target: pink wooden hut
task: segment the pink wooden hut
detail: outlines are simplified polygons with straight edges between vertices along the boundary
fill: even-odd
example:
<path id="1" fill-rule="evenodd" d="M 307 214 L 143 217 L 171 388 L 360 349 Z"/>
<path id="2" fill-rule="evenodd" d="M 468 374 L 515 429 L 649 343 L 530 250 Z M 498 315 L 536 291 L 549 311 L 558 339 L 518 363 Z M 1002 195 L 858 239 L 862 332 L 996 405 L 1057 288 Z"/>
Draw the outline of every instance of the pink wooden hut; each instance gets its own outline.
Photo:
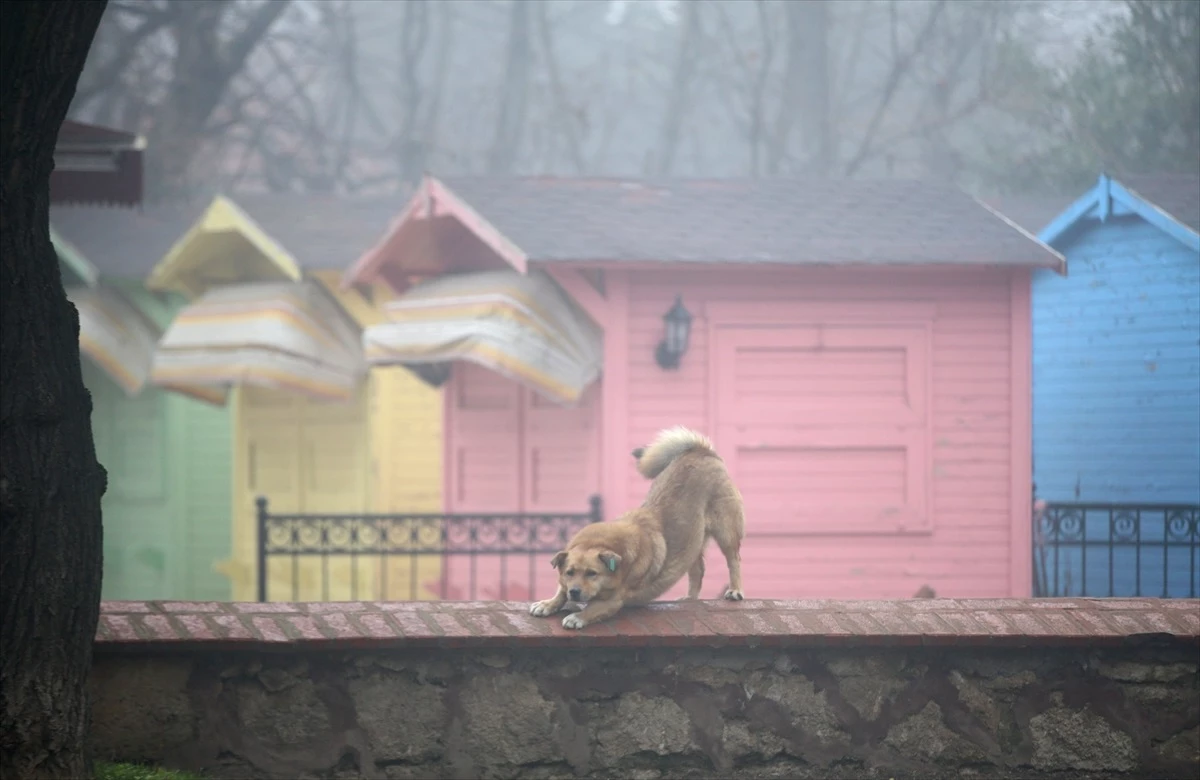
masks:
<path id="1" fill-rule="evenodd" d="M 528 386 L 473 362 L 456 361 L 445 385 L 445 511 L 450 512 L 581 512 L 589 494 L 600 494 L 608 519 L 641 502 L 649 484 L 636 474 L 630 451 L 667 426 L 684 424 L 711 435 L 744 495 L 748 515 L 743 568 L 748 598 L 903 598 L 927 584 L 943 597 L 1029 596 L 1030 589 L 1030 272 L 1037 267 L 1066 272 L 1063 257 L 956 187 L 917 181 L 680 180 L 667 182 L 538 178 L 427 179 L 384 237 L 346 272 L 344 285 L 383 280 L 400 294 L 422 278 L 504 269 L 523 275 L 545 272 L 602 333 L 601 374 L 573 405 L 556 403 Z M 713 559 L 703 593 L 710 598 L 723 585 L 723 564 Z M 551 567 L 538 560 L 539 590 L 551 587 Z"/>

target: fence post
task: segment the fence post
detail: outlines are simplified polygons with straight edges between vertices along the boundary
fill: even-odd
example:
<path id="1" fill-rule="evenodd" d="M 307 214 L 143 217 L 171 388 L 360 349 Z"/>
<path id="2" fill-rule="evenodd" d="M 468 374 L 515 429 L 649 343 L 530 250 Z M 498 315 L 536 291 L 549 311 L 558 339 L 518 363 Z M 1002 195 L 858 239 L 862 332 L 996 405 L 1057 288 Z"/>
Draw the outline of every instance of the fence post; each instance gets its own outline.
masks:
<path id="1" fill-rule="evenodd" d="M 256 510 L 258 542 L 257 559 L 257 602 L 265 602 L 267 598 L 267 552 L 268 532 L 267 528 L 268 516 L 268 499 L 264 496 L 258 496 L 255 500 Z"/>
<path id="2" fill-rule="evenodd" d="M 596 493 L 589 498 L 590 512 L 591 522 L 595 523 L 603 521 L 602 503 L 602 497 Z"/>

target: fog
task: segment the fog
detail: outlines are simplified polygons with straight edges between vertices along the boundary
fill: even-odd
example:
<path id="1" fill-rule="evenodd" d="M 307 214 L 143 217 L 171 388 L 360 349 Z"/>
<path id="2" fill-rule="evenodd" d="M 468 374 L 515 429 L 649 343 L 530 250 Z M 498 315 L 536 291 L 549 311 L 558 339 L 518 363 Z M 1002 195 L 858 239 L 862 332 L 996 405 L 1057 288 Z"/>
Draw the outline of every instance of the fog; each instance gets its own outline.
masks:
<path id="1" fill-rule="evenodd" d="M 389 192 L 423 173 L 632 177 L 829 176 L 911 176 L 944 178 L 974 189 L 1001 187 L 1014 150 L 1054 143 L 1060 119 L 1047 115 L 1049 81 L 1068 73 L 1092 39 L 1104 43 L 1114 21 L 1129 13 L 1121 2 L 972 2 L 937 0 L 848 0 L 838 3 L 773 0 L 546 0 L 540 3 L 499 0 L 237 0 L 221 3 L 112 0 L 72 106 L 72 117 L 143 132 L 149 136 L 151 196 L 205 199 L 215 191 Z"/>

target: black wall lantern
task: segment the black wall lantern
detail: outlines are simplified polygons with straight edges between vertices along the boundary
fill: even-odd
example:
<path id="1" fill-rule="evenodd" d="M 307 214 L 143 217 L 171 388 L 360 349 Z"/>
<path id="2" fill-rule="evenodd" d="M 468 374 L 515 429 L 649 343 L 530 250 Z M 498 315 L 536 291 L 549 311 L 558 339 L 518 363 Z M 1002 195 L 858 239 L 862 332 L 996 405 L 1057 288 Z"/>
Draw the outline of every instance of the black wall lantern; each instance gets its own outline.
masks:
<path id="1" fill-rule="evenodd" d="M 676 369 L 688 348 L 692 318 L 691 313 L 684 307 L 681 295 L 677 295 L 673 305 L 664 316 L 664 339 L 658 344 L 655 354 L 656 360 L 659 366 L 664 369 Z"/>

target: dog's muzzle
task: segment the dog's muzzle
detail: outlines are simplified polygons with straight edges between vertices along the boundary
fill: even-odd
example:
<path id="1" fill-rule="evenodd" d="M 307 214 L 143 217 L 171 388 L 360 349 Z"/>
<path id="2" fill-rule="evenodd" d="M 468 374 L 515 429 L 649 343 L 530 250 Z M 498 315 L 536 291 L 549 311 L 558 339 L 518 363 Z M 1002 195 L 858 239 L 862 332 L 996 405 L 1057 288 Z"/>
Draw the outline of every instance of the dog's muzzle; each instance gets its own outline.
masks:
<path id="1" fill-rule="evenodd" d="M 571 601 L 575 601 L 577 602 L 581 600 L 581 590 L 578 588 L 572 588 L 568 590 L 568 596 Z"/>

